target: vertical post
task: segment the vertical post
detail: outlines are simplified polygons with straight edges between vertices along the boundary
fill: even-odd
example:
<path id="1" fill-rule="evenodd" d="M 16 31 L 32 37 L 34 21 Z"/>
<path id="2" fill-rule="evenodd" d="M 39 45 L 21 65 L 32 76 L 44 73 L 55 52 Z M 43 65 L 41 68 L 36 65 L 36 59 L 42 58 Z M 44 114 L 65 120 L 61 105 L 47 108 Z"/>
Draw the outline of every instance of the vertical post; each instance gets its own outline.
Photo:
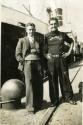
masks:
<path id="1" fill-rule="evenodd" d="M 0 21 L 0 90 L 1 88 L 1 19 Z M 1 18 L 1 5 L 0 7 L 0 20 Z"/>
<path id="2" fill-rule="evenodd" d="M 0 90 L 1 88 L 1 19 L 0 21 Z M 1 18 L 1 5 L 0 7 L 0 20 Z M 0 103 L 1 101 L 1 94 L 0 96 Z M 0 105 L 0 109 L 2 107 L 1 103 Z"/>

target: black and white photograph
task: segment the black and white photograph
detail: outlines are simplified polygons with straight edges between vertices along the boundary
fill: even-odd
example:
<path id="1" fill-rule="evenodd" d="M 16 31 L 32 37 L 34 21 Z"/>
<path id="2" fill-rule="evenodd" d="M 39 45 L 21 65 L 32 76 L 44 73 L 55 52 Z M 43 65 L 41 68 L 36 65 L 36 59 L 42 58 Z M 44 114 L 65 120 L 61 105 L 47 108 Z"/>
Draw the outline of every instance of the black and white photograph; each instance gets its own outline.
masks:
<path id="1" fill-rule="evenodd" d="M 82 113 L 83 109 L 83 91 L 82 93 L 83 87 L 83 13 L 82 15 L 83 9 L 83 0 L 0 0 L 0 20 L 1 24 L 0 25 L 1 29 L 0 40 L 0 81 L 1 79 L 0 86 L 0 125 L 83 125 Z"/>

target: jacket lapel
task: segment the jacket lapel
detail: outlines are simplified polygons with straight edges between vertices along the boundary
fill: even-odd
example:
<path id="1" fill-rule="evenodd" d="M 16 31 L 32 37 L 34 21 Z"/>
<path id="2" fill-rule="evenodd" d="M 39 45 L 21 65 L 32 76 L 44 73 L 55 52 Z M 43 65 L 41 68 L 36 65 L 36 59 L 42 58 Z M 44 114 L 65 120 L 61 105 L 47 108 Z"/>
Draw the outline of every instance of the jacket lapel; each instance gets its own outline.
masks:
<path id="1" fill-rule="evenodd" d="M 30 43 L 28 38 L 26 36 L 25 38 L 25 42 L 24 43 L 26 48 L 28 49 L 30 47 Z"/>

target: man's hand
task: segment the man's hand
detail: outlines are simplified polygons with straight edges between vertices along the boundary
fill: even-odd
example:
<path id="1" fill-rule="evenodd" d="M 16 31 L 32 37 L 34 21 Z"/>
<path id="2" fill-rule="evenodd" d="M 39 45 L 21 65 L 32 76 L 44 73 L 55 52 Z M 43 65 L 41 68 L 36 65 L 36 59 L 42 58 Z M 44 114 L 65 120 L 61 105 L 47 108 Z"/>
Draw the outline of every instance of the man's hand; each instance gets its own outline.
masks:
<path id="1" fill-rule="evenodd" d="M 25 60 L 23 59 L 19 61 L 21 62 L 20 63 L 23 65 Z"/>
<path id="2" fill-rule="evenodd" d="M 36 51 L 36 49 L 31 49 L 31 53 L 35 53 Z"/>
<path id="3" fill-rule="evenodd" d="M 65 58 L 67 58 L 70 54 L 70 52 L 66 52 L 68 53 L 63 53 L 62 57 Z"/>
<path id="4" fill-rule="evenodd" d="M 47 60 L 48 59 L 52 59 L 52 55 L 49 53 L 47 54 L 46 55 Z"/>

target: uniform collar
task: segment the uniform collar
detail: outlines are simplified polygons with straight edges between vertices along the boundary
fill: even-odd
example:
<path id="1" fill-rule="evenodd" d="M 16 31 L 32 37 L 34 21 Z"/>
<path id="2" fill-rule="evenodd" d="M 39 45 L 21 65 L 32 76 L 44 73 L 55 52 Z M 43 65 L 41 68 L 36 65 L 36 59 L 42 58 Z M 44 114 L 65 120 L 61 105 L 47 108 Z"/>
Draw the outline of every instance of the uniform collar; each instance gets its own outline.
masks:
<path id="1" fill-rule="evenodd" d="M 59 33 L 59 31 L 58 30 L 50 32 L 52 35 L 58 35 Z"/>

